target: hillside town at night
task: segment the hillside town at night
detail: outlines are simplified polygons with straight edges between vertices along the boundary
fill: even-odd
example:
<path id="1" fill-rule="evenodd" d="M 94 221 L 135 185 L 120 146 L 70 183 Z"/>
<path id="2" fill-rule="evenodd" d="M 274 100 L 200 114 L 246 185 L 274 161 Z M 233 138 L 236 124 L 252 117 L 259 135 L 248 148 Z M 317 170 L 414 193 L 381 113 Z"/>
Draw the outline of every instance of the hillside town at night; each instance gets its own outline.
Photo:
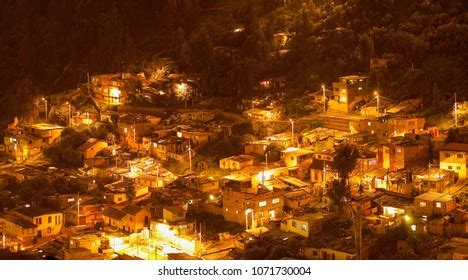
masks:
<path id="1" fill-rule="evenodd" d="M 22 11 L 41 26 L 17 19 L 12 31 L 2 30 L 1 36 L 10 42 L 0 52 L 6 58 L 0 65 L 13 73 L 3 74 L 1 91 L 2 139 L 0 147 L 0 259 L 97 260 L 468 260 L 468 85 L 466 81 L 466 12 L 461 1 L 394 1 L 375 7 L 381 1 L 260 1 L 147 1 L 139 8 L 130 1 L 40 1 L 25 8 L 23 1 L 8 1 L 1 5 L 5 21 Z M 56 41 L 65 35 L 71 46 Z M 367 5 L 362 18 L 357 14 Z M 403 2 L 413 3 L 403 10 Z"/>

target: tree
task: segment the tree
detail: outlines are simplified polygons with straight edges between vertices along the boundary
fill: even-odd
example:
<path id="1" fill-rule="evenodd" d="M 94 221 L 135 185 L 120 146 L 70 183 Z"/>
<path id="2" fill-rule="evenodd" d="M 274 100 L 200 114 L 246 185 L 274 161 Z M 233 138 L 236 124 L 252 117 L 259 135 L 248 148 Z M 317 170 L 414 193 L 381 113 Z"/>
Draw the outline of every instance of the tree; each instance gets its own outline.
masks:
<path id="1" fill-rule="evenodd" d="M 338 173 L 338 178 L 327 184 L 327 193 L 329 197 L 337 208 L 339 214 L 341 215 L 343 211 L 344 206 L 349 202 L 351 197 L 351 193 L 349 183 L 349 176 L 351 172 L 355 169 L 357 161 L 358 155 L 358 150 L 356 146 L 346 144 L 339 147 L 336 152 L 333 163 L 334 169 Z"/>
<path id="2" fill-rule="evenodd" d="M 340 216 L 343 212 L 343 210 L 344 206 L 350 197 L 350 193 L 345 181 L 335 180 L 332 181 L 327 183 L 327 194 L 328 196 L 336 207 L 339 214 Z"/>
<path id="3" fill-rule="evenodd" d="M 356 146 L 347 144 L 345 144 L 336 149 L 336 154 L 333 161 L 334 169 L 338 174 L 339 179 L 347 183 L 350 174 L 355 168 L 357 163 L 358 155 L 359 157 L 359 152 Z"/>
<path id="4" fill-rule="evenodd" d="M 368 68 L 369 63 L 370 59 L 374 56 L 374 43 L 372 39 L 369 35 L 365 34 L 360 36 L 359 37 L 359 43 L 355 51 L 355 55 L 357 58 L 361 66 L 362 71 L 363 70 L 367 70 Z"/>

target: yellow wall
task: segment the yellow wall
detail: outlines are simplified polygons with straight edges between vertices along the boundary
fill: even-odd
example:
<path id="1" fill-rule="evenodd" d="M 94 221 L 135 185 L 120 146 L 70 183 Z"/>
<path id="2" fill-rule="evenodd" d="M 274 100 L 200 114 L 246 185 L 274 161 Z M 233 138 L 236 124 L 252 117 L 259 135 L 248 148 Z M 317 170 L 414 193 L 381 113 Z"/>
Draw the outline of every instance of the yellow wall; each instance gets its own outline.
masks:
<path id="1" fill-rule="evenodd" d="M 453 171 L 457 173 L 460 179 L 468 178 L 467 177 L 467 171 L 468 153 L 452 151 L 448 151 L 440 150 L 440 168 L 443 169 Z"/>
<path id="2" fill-rule="evenodd" d="M 27 239 L 31 239 L 37 236 L 37 229 L 35 228 L 24 228 L 17 224 L 4 218 L 0 218 L 0 226 L 6 235 L 10 235 L 15 237 L 23 241 L 26 241 Z"/>
<path id="3" fill-rule="evenodd" d="M 31 217 L 26 216 L 19 213 L 16 215 L 28 221 L 37 225 L 37 233 L 38 237 L 44 237 L 56 235 L 60 233 L 62 229 L 64 222 L 64 217 L 62 213 L 55 213 Z"/>

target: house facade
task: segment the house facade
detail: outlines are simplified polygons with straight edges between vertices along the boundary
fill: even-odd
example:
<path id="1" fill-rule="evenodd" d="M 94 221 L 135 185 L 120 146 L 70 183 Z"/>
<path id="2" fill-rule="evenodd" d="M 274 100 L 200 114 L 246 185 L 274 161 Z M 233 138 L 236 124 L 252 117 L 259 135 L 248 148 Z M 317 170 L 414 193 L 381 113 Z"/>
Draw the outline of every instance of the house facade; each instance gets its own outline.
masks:
<path id="1" fill-rule="evenodd" d="M 235 222 L 246 226 L 246 228 L 255 228 L 263 225 L 273 220 L 277 220 L 281 218 L 283 213 L 284 198 L 284 194 L 282 190 L 276 189 L 270 191 L 264 188 L 248 188 L 226 187 L 223 190 L 223 216 L 227 222 L 228 221 Z"/>
<path id="2" fill-rule="evenodd" d="M 440 168 L 446 170 L 453 171 L 459 175 L 457 176 L 461 179 L 467 178 L 468 153 L 468 144 L 456 143 L 450 143 L 439 150 Z"/>

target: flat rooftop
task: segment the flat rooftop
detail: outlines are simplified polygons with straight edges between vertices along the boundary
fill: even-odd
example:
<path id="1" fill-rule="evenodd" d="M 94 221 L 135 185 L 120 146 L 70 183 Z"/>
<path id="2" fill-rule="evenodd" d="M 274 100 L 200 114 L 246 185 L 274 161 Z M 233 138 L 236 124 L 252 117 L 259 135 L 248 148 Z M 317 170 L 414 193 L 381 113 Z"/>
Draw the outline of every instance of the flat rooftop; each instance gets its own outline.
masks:
<path id="1" fill-rule="evenodd" d="M 440 193 L 434 192 L 427 192 L 425 193 L 420 195 L 415 198 L 429 201 L 446 202 L 453 200 L 452 196 L 447 194 Z"/>

